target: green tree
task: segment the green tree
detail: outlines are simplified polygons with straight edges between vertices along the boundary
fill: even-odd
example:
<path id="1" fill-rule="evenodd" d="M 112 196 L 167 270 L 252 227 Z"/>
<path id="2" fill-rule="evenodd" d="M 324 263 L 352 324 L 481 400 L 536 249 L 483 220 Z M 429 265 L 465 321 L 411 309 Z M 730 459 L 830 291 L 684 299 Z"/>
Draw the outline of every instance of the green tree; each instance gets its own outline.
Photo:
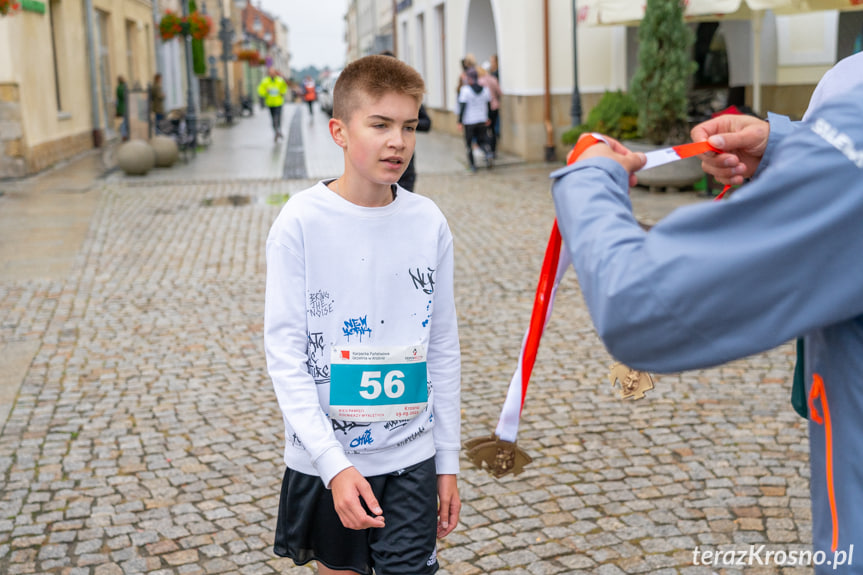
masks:
<path id="1" fill-rule="evenodd" d="M 638 67 L 632 81 L 631 90 L 639 104 L 638 122 L 640 131 L 647 139 L 656 144 L 663 144 L 672 139 L 684 139 L 686 131 L 688 83 L 698 64 L 692 61 L 691 49 L 695 36 L 683 19 L 684 6 L 681 0 L 647 0 L 645 14 L 638 31 L 639 46 L 638 55 Z"/>

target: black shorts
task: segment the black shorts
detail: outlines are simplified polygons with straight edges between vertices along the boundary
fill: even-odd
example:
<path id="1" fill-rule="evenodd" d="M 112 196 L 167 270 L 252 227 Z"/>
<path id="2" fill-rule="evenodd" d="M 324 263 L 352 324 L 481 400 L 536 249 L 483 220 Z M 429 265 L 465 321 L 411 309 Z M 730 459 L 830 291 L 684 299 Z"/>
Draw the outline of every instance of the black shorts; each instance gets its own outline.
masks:
<path id="1" fill-rule="evenodd" d="M 396 472 L 366 478 L 386 517 L 386 526 L 382 529 L 353 530 L 344 527 L 335 510 L 331 491 L 325 488 L 320 478 L 286 469 L 282 484 L 274 546 L 274 554 L 291 558 L 299 566 L 315 560 L 331 569 L 352 571 L 363 575 L 431 575 L 439 569 L 436 554 L 437 505 L 437 479 L 434 458 L 425 461 Z"/>

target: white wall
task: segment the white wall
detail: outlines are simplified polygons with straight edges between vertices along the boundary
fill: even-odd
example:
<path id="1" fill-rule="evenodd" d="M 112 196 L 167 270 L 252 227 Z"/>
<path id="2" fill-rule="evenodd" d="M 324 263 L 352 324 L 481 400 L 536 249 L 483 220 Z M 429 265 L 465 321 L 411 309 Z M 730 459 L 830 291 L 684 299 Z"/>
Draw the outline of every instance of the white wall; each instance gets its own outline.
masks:
<path id="1" fill-rule="evenodd" d="M 493 52 L 498 54 L 502 90 L 509 95 L 536 96 L 544 93 L 543 5 L 541 0 L 520 1 L 506 0 L 414 0 L 412 6 L 398 14 L 398 56 L 422 72 L 427 84 L 427 106 L 456 110 L 455 89 L 461 70 L 461 61 L 465 54 L 473 53 L 481 65 Z M 583 22 L 577 27 L 579 90 L 586 93 L 626 89 L 626 51 L 625 28 L 621 26 L 590 26 Z M 572 4 L 570 0 L 549 0 L 549 28 L 551 93 L 556 94 L 571 94 L 573 86 Z M 441 10 L 445 20 L 445 46 L 441 46 Z M 425 43 L 418 29 L 420 18 L 425 21 Z"/>

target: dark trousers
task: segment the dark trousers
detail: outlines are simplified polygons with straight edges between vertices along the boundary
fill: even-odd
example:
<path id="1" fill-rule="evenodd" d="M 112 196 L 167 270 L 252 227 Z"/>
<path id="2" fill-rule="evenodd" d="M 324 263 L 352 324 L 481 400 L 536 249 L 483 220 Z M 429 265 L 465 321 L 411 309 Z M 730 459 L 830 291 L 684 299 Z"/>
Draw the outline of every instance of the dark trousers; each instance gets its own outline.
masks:
<path id="1" fill-rule="evenodd" d="M 275 134 L 281 134 L 281 118 L 282 106 L 274 106 L 269 108 L 272 120 L 272 124 Z"/>
<path id="2" fill-rule="evenodd" d="M 488 141 L 488 126 L 484 123 L 475 124 L 463 125 L 466 147 L 466 151 L 469 164 L 471 168 L 475 167 L 473 156 L 472 144 L 475 140 L 485 154 L 487 161 L 491 160 L 492 154 Z"/>
<path id="3" fill-rule="evenodd" d="M 497 134 L 499 118 L 499 110 L 490 110 L 489 113 L 490 126 L 488 126 L 488 133 L 489 145 L 493 155 L 496 153 L 498 135 Z"/>

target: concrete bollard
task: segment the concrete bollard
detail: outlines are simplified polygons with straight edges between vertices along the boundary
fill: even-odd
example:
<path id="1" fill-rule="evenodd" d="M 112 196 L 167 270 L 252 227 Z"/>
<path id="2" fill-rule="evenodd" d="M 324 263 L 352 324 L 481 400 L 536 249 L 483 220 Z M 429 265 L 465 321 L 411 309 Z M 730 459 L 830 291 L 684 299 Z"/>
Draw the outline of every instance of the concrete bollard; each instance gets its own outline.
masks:
<path id="1" fill-rule="evenodd" d="M 177 144 L 172 138 L 165 136 L 154 136 L 149 142 L 155 153 L 155 167 L 170 167 L 179 159 L 179 149 Z"/>
<path id="2" fill-rule="evenodd" d="M 117 162 L 119 167 L 128 175 L 144 175 L 155 166 L 156 158 L 156 154 L 152 146 L 143 140 L 135 139 L 123 143 L 119 147 L 117 153 Z"/>

